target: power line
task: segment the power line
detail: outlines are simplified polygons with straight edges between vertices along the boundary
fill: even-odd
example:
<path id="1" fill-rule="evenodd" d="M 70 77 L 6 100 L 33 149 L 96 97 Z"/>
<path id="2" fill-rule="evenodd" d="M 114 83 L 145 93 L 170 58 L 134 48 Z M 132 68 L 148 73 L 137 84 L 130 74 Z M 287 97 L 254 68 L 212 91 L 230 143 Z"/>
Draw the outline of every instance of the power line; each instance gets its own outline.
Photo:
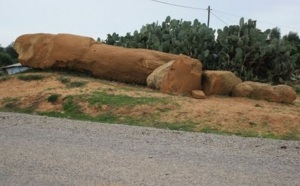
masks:
<path id="1" fill-rule="evenodd" d="M 235 24 L 239 21 L 235 20 L 234 20 L 223 15 L 218 12 L 215 11 L 216 10 L 212 10 L 210 11 L 214 11 L 215 15 L 216 14 L 226 19 L 228 20 L 226 21 L 229 21 Z"/>
<path id="2" fill-rule="evenodd" d="M 201 10 L 206 10 L 204 11 L 208 10 L 205 8 L 193 7 L 182 5 L 175 4 L 162 1 L 156 0 L 149 0 L 151 1 L 163 4 L 174 6 L 184 8 L 190 9 Z"/>
<path id="3" fill-rule="evenodd" d="M 215 9 L 209 9 L 211 10 L 211 14 L 219 20 L 226 25 L 228 25 L 228 24 L 215 14 L 216 13 L 230 16 L 235 17 L 241 18 L 244 17 L 246 19 L 251 19 L 240 15 L 237 15 L 229 13 Z M 164 1 L 156 0 L 149 0 L 158 3 L 174 6 L 184 8 L 198 10 L 208 11 L 208 9 L 206 8 L 194 7 L 182 5 L 170 3 Z M 260 21 L 260 19 L 257 19 L 257 22 L 260 23 L 267 24 L 280 27 L 294 29 L 300 29 L 300 27 L 291 26 L 285 25 L 281 25 L 273 23 L 268 22 Z M 221 16 L 231 21 L 234 21 L 224 16 Z M 213 11 L 215 12 L 213 14 L 212 10 Z"/>
<path id="4" fill-rule="evenodd" d="M 262 23 L 271 25 L 280 27 L 289 28 L 296 29 L 300 29 L 300 27 L 289 26 L 287 25 L 282 25 L 274 23 L 267 22 L 263 21 L 260 21 L 260 19 L 257 19 L 258 24 L 259 23 Z M 219 10 L 213 9 L 213 11 L 218 12 L 218 13 L 227 15 L 240 18 L 243 17 L 246 19 L 251 19 L 240 15 L 237 15 L 229 13 L 224 12 Z"/>
<path id="5" fill-rule="evenodd" d="M 216 17 L 216 18 L 222 22 L 227 26 L 228 24 L 216 15 L 212 12 L 211 13 L 212 15 Z"/>
<path id="6" fill-rule="evenodd" d="M 285 25 L 280 25 L 273 23 L 272 23 L 261 21 L 258 20 L 258 22 L 271 25 L 281 27 L 293 29 L 300 29 L 300 27 L 289 26 Z"/>
<path id="7" fill-rule="evenodd" d="M 231 16 L 240 18 L 243 17 L 243 16 L 231 14 L 232 13 L 228 13 L 214 9 L 212 10 L 218 12 L 220 12 L 218 13 L 229 15 Z"/>

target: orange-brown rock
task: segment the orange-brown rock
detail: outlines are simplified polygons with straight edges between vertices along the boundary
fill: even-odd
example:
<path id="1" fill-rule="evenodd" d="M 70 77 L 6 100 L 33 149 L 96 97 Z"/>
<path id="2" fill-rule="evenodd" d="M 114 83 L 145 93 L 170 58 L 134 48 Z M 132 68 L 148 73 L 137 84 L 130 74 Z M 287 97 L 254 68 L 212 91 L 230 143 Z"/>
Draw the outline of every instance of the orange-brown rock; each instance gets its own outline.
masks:
<path id="1" fill-rule="evenodd" d="M 238 97 L 246 97 L 250 98 L 267 100 L 269 101 L 283 103 L 292 103 L 297 97 L 297 95 L 295 91 L 292 87 L 285 85 L 279 85 L 273 86 L 268 84 L 256 82 L 247 81 L 238 85 L 233 89 L 232 94 L 233 96 Z"/>
<path id="2" fill-rule="evenodd" d="M 202 66 L 201 62 L 195 59 L 188 57 L 189 56 L 180 55 L 180 57 L 173 62 L 170 69 L 164 76 L 161 84 L 160 87 L 161 92 L 166 93 L 186 94 L 190 95 L 192 90 L 200 90 L 201 88 Z"/>
<path id="3" fill-rule="evenodd" d="M 203 91 L 199 90 L 193 90 L 192 93 L 192 97 L 198 99 L 206 99 L 206 97 Z"/>
<path id="4" fill-rule="evenodd" d="M 170 70 L 172 65 L 173 65 L 174 61 L 170 61 L 170 62 L 164 64 L 154 70 L 147 78 L 147 86 L 150 88 L 156 89 L 160 90 L 160 87 L 163 79 L 166 73 Z"/>
<path id="5" fill-rule="evenodd" d="M 112 46 L 97 42 L 92 38 L 67 34 L 59 34 L 55 35 L 49 34 L 27 34 L 17 38 L 15 42 L 14 47 L 19 55 L 19 60 L 21 64 L 35 68 L 39 68 L 43 69 L 47 68 L 60 67 L 91 72 L 94 76 L 106 79 L 132 83 L 146 84 L 146 79 L 151 72 L 158 67 L 168 62 L 178 58 L 178 55 L 169 54 L 160 52 L 142 49 L 129 49 L 120 47 Z"/>
<path id="6" fill-rule="evenodd" d="M 204 71 L 203 73 L 202 86 L 204 92 L 206 96 L 213 95 L 229 95 L 235 86 L 242 82 L 240 78 L 236 77 L 232 72 L 228 71 Z"/>

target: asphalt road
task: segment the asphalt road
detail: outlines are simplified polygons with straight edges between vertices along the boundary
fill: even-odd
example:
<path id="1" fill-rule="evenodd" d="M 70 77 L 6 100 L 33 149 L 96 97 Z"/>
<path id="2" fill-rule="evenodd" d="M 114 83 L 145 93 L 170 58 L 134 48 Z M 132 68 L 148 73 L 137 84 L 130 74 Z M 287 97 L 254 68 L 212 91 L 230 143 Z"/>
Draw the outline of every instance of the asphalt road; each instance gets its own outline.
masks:
<path id="1" fill-rule="evenodd" d="M 114 185 L 118 186 L 147 185 L 183 186 L 204 185 L 300 185 L 300 142 L 272 140 L 253 138 L 246 138 L 173 131 L 120 125 L 111 125 L 96 123 L 21 114 L 5 113 L 0 113 L 0 186 L 23 185 L 37 186 L 56 185 Z"/>

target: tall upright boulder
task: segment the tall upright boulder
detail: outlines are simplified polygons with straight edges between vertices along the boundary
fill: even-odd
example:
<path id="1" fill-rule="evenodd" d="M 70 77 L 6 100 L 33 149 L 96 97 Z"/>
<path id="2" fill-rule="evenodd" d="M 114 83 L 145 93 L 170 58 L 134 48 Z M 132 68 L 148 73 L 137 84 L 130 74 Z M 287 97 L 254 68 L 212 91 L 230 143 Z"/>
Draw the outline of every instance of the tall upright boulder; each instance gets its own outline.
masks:
<path id="1" fill-rule="evenodd" d="M 160 90 L 161 84 L 163 80 L 163 79 L 167 72 L 169 72 L 174 62 L 175 61 L 171 61 L 167 63 L 164 63 L 166 64 L 160 66 L 153 71 L 147 78 L 147 85 L 149 88 L 156 89 Z"/>
<path id="2" fill-rule="evenodd" d="M 174 61 L 170 67 L 170 68 L 164 75 L 161 82 L 160 87 L 160 91 L 164 93 L 186 94 L 191 95 L 192 90 L 199 90 L 201 89 L 202 67 L 202 63 L 198 60 L 188 57 L 189 56 L 180 55 L 180 57 Z"/>
<path id="3" fill-rule="evenodd" d="M 48 68 L 59 67 L 91 72 L 94 76 L 101 78 L 131 83 L 146 84 L 146 79 L 153 70 L 162 65 L 179 57 L 178 55 L 169 54 L 156 51 L 141 49 L 129 49 L 121 47 L 112 46 L 97 42 L 92 38 L 68 34 L 59 34 L 55 35 L 51 34 L 29 34 L 20 36 L 16 39 L 14 47 L 19 55 L 19 60 L 21 64 L 31 67 L 44 69 Z"/>

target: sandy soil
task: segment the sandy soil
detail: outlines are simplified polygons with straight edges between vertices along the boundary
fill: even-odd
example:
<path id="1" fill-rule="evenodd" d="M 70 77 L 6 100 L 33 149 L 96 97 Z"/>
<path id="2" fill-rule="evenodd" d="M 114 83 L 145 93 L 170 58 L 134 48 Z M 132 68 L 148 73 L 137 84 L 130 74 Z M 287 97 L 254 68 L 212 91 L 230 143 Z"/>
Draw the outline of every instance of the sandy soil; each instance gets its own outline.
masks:
<path id="1" fill-rule="evenodd" d="M 235 132 L 246 129 L 260 133 L 276 133 L 281 135 L 291 133 L 298 135 L 300 134 L 300 100 L 299 96 L 292 104 L 283 104 L 270 102 L 262 100 L 254 100 L 246 98 L 238 98 L 213 96 L 203 100 L 199 100 L 188 97 L 177 96 L 164 94 L 158 92 L 144 87 L 130 85 L 126 85 L 121 83 L 105 81 L 92 78 L 68 76 L 72 81 L 88 81 L 86 86 L 78 88 L 68 88 L 57 79 L 65 75 L 60 74 L 42 73 L 48 77 L 43 80 L 26 82 L 13 77 L 8 80 L 0 82 L 0 106 L 2 106 L 10 99 L 19 99 L 19 102 L 22 102 L 22 107 L 26 108 L 35 107 L 37 111 L 58 111 L 62 110 L 62 99 L 68 95 L 85 95 L 97 91 L 105 90 L 112 94 L 122 94 L 134 97 L 150 96 L 153 97 L 171 98 L 174 103 L 158 105 L 152 107 L 148 105 L 136 107 L 129 110 L 122 108 L 114 111 L 118 113 L 126 112 L 132 116 L 141 116 L 147 112 L 153 113 L 160 109 L 165 108 L 171 110 L 162 115 L 161 119 L 165 121 L 175 122 L 186 121 L 191 121 L 199 123 L 199 130 L 205 126 L 212 128 L 217 128 L 223 130 Z M 86 103 L 80 103 L 86 112 L 92 115 L 96 115 L 110 108 L 104 107 L 100 109 L 90 106 Z M 58 101 L 54 104 L 47 101 L 47 97 L 55 93 L 61 95 Z"/>

